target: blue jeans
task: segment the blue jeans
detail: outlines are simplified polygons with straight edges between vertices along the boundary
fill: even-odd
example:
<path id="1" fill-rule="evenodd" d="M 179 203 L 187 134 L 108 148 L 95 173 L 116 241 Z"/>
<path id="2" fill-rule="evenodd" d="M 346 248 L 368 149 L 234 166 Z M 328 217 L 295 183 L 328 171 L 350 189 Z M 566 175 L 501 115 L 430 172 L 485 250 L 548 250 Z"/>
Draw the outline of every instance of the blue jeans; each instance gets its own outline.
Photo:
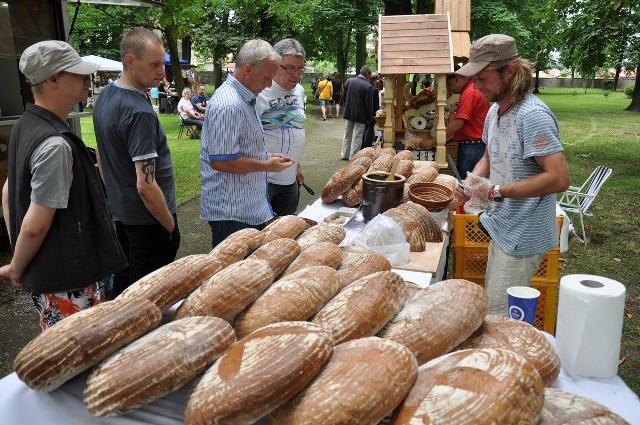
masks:
<path id="1" fill-rule="evenodd" d="M 268 196 L 273 210 L 277 216 L 292 215 L 296 213 L 300 194 L 297 182 L 292 183 L 294 184 L 286 185 L 281 185 L 270 183 L 268 185 Z"/>
<path id="2" fill-rule="evenodd" d="M 464 144 L 459 143 L 457 154 L 457 167 L 461 177 L 464 180 L 467 176 L 467 172 L 473 171 L 474 167 L 484 154 L 486 145 L 484 143 Z"/>
<path id="3" fill-rule="evenodd" d="M 255 228 L 261 231 L 265 226 L 265 224 L 257 225 L 251 225 L 237 221 L 229 220 L 223 220 L 221 221 L 210 221 L 208 222 L 211 228 L 212 238 L 212 247 L 214 248 L 226 238 L 226 237 L 239 230 L 247 228 Z"/>

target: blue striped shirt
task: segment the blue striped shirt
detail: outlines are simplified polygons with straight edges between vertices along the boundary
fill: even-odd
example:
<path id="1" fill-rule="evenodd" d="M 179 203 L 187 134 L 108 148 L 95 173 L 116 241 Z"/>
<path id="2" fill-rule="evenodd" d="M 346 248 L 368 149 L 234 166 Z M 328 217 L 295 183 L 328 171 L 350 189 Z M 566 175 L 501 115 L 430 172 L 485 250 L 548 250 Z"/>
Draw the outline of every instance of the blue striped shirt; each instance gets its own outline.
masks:
<path id="1" fill-rule="evenodd" d="M 255 94 L 231 75 L 214 93 L 210 99 L 206 110 L 201 139 L 200 168 L 202 178 L 200 219 L 210 221 L 233 220 L 252 225 L 258 225 L 266 222 L 274 216 L 267 195 L 267 173 L 263 171 L 251 172 L 246 174 L 221 172 L 212 168 L 211 161 L 233 160 L 244 156 L 266 161 L 267 156 L 262 127 L 255 110 Z"/>
<path id="2" fill-rule="evenodd" d="M 483 134 L 483 140 L 487 145 L 490 164 L 490 180 L 495 184 L 503 184 L 519 181 L 543 171 L 536 161 L 535 157 L 547 156 L 563 150 L 559 137 L 558 123 L 550 109 L 533 94 L 528 93 L 514 108 L 502 117 L 498 117 L 498 104 L 492 105 L 486 118 Z M 558 244 L 558 237 L 556 217 L 556 196 L 551 194 L 542 197 L 526 198 L 507 198 L 501 203 L 493 203 L 481 217 L 482 223 L 501 250 L 514 257 L 525 257 L 544 253 Z"/>

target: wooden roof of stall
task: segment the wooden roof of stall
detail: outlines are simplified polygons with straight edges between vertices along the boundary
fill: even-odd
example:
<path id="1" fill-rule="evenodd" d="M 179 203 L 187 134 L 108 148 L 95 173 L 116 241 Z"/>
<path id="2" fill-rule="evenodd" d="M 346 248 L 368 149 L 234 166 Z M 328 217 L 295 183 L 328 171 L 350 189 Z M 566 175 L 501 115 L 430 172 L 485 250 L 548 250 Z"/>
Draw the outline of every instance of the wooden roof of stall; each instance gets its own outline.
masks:
<path id="1" fill-rule="evenodd" d="M 380 74 L 404 74 L 423 73 L 443 74 L 453 72 L 453 58 L 451 30 L 449 20 L 449 13 L 443 14 L 432 14 L 380 16 L 379 22 L 378 64 Z"/>
<path id="2" fill-rule="evenodd" d="M 450 17 L 454 61 L 469 59 L 470 39 L 469 35 L 471 22 L 470 18 L 471 8 L 470 0 L 435 0 L 434 11 L 435 14 L 443 14 L 449 11 Z"/>

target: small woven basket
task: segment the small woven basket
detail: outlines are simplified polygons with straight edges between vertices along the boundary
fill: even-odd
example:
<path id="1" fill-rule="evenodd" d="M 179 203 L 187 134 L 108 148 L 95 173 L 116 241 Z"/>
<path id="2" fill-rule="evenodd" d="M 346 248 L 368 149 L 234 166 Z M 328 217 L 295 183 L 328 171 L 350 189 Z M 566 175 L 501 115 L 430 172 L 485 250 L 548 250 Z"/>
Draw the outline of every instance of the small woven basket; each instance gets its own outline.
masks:
<path id="1" fill-rule="evenodd" d="M 432 182 L 410 184 L 408 192 L 410 199 L 414 202 L 424 206 L 429 211 L 436 212 L 441 211 L 447 207 L 452 201 L 454 197 L 454 193 L 452 189 L 444 185 Z"/>

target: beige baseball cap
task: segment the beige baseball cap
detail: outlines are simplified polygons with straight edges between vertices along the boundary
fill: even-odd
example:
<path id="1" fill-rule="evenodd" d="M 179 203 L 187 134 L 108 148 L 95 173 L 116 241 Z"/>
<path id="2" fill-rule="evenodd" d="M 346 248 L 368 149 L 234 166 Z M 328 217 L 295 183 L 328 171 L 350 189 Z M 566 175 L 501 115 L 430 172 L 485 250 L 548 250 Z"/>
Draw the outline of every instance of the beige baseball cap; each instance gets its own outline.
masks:
<path id="1" fill-rule="evenodd" d="M 25 76 L 28 82 L 33 86 L 37 85 L 41 83 L 59 72 L 64 71 L 75 74 L 84 75 L 92 74 L 98 70 L 99 64 L 89 62 L 85 62 L 73 48 L 72 46 L 65 42 L 57 40 L 48 40 L 33 44 L 23 51 L 19 63 L 19 69 Z"/>
<path id="2" fill-rule="evenodd" d="M 518 58 L 515 39 L 507 35 L 501 34 L 490 34 L 479 39 L 472 44 L 470 48 L 470 57 L 468 63 L 454 73 L 464 76 L 469 77 L 478 73 L 492 62 Z"/>

